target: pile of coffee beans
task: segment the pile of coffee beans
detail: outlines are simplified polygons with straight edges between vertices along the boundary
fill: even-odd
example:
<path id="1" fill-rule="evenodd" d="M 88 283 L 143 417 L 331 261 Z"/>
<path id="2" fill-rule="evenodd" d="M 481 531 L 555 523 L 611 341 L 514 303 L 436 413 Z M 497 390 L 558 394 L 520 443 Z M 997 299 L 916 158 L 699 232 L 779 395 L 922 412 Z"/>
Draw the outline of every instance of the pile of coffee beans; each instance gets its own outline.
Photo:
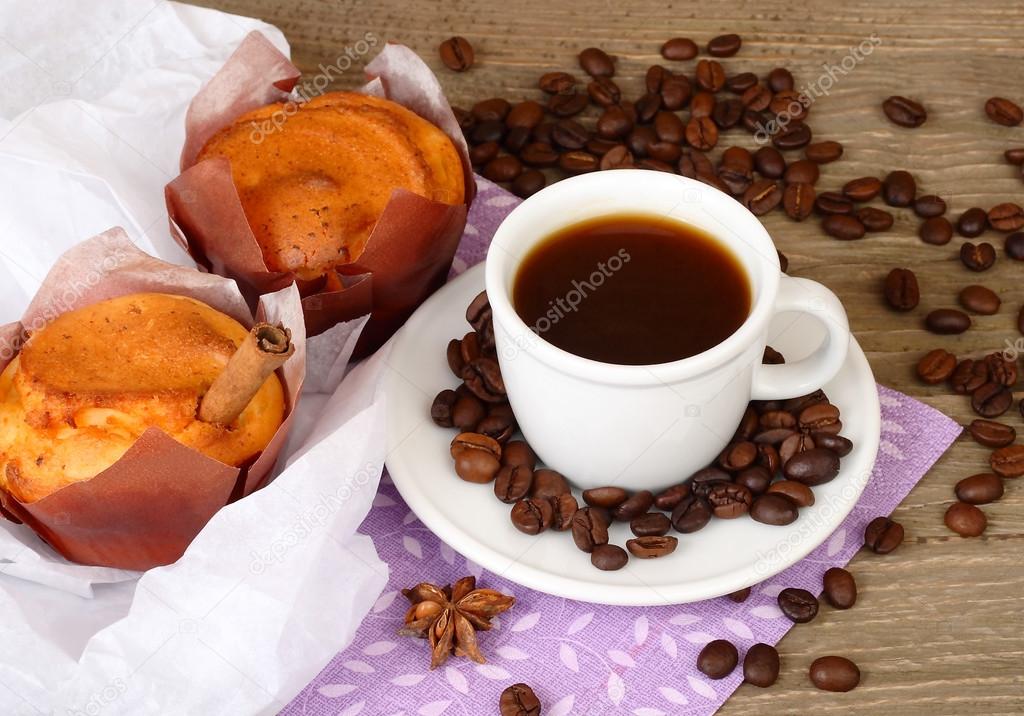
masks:
<path id="1" fill-rule="evenodd" d="M 852 451 L 853 443 L 842 435 L 841 413 L 821 390 L 791 400 L 755 401 L 749 404 L 731 441 L 712 464 L 656 495 L 647 490 L 632 492 L 614 485 L 582 491 L 582 506 L 571 492 L 570 480 L 552 469 L 538 468 L 536 455 L 524 441 L 512 439 L 517 428 L 496 358 L 491 310 L 484 291 L 470 303 L 466 316 L 472 330 L 447 345 L 448 366 L 462 382 L 456 389 L 442 390 L 431 403 L 431 416 L 436 425 L 460 430 L 449 447 L 457 476 L 471 483 L 492 484 L 496 498 L 511 506 L 510 518 L 516 529 L 531 536 L 549 530 L 570 532 L 578 549 L 589 554 L 593 566 L 602 570 L 620 570 L 630 558 L 655 559 L 674 553 L 679 538 L 668 534 L 672 530 L 687 535 L 703 528 L 713 519 L 734 519 L 746 515 L 766 525 L 789 525 L 797 519 L 800 509 L 814 504 L 813 487 L 832 481 L 839 473 L 841 459 Z M 634 536 L 623 547 L 609 543 L 609 526 L 614 522 L 628 523 Z M 780 363 L 785 359 L 770 347 L 765 353 L 765 362 Z"/>

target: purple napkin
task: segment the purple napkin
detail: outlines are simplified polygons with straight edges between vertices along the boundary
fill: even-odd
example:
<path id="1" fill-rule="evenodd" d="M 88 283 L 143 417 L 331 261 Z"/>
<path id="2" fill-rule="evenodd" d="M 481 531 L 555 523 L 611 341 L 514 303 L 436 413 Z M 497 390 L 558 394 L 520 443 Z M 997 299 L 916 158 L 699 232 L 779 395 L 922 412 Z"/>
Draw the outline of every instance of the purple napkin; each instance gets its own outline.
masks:
<path id="1" fill-rule="evenodd" d="M 632 608 L 593 605 L 532 591 L 482 570 L 433 535 L 410 511 L 385 473 L 372 510 L 360 530 L 373 538 L 381 558 L 391 566 L 390 582 L 346 651 L 342 652 L 280 713 L 349 716 L 364 715 L 471 716 L 496 712 L 499 693 L 517 681 L 531 683 L 542 703 L 544 716 L 627 714 L 653 716 L 672 714 L 712 715 L 742 681 L 741 668 L 720 682 L 708 679 L 694 668 L 697 655 L 706 642 L 723 637 L 735 642 L 742 656 L 754 642 L 777 643 L 792 625 L 776 606 L 776 595 L 785 587 L 796 586 L 820 593 L 822 575 L 829 567 L 845 565 L 862 545 L 864 526 L 874 517 L 891 513 L 959 434 L 961 426 L 933 409 L 894 390 L 879 387 L 882 433 L 877 461 L 871 478 L 858 504 L 838 529 L 804 560 L 754 588 L 745 603 L 737 604 L 724 597 L 681 606 Z M 481 585 L 515 595 L 515 608 L 496 619 L 493 631 L 480 634 L 480 645 L 489 662 L 481 665 L 453 656 L 444 666 L 430 672 L 427 643 L 395 636 L 408 604 L 399 590 L 425 580 L 443 584 L 474 574 Z M 453 270 L 457 273 L 482 260 L 493 231 L 519 200 L 494 184 L 478 178 L 479 190 Z"/>

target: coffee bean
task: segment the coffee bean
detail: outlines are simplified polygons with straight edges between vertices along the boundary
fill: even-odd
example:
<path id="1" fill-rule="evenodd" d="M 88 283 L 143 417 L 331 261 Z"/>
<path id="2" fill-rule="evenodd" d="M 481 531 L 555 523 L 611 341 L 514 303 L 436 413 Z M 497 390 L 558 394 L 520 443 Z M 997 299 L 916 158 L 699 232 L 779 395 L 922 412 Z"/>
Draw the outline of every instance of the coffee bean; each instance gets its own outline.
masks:
<path id="1" fill-rule="evenodd" d="M 494 484 L 494 493 L 499 500 L 508 504 L 513 504 L 525 498 L 529 494 L 533 479 L 533 470 L 527 465 L 516 465 L 506 464 L 501 467 L 496 476 Z"/>
<path id="2" fill-rule="evenodd" d="M 699 50 L 697 45 L 692 39 L 677 37 L 669 40 L 664 43 L 661 48 L 661 55 L 666 59 L 676 61 L 684 61 L 692 59 L 697 56 Z"/>
<path id="3" fill-rule="evenodd" d="M 872 207 L 863 207 L 858 209 L 855 215 L 864 225 L 868 232 L 876 232 L 887 231 L 893 226 L 894 218 L 892 214 L 886 211 Z"/>
<path id="4" fill-rule="evenodd" d="M 967 210 L 958 218 L 957 225 L 957 231 L 963 236 L 967 238 L 974 238 L 979 236 L 986 230 L 988 221 L 988 215 L 982 208 L 974 207 Z"/>
<path id="5" fill-rule="evenodd" d="M 1013 443 L 1016 438 L 1016 430 L 1012 426 L 990 420 L 974 419 L 968 427 L 968 432 L 975 441 L 984 446 L 994 448 L 1004 447 Z"/>
<path id="6" fill-rule="evenodd" d="M 500 444 L 506 443 L 518 427 L 510 408 L 506 405 L 493 405 L 492 410 L 472 427 L 467 425 L 466 429 L 473 429 L 477 432 L 493 438 Z"/>
<path id="7" fill-rule="evenodd" d="M 500 120 L 488 120 L 477 123 L 472 130 L 470 136 L 470 141 L 474 143 L 479 144 L 490 142 L 500 142 L 504 137 L 506 130 L 504 123 Z"/>
<path id="8" fill-rule="evenodd" d="M 662 82 L 660 92 L 662 105 L 665 109 L 673 111 L 681 109 L 691 97 L 692 91 L 691 85 L 688 79 L 682 75 L 673 75 L 671 76 L 666 76 Z"/>
<path id="9" fill-rule="evenodd" d="M 769 409 L 764 411 L 759 418 L 759 426 L 762 431 L 783 428 L 791 429 L 796 427 L 797 423 L 796 417 L 790 411 Z"/>
<path id="10" fill-rule="evenodd" d="M 637 517 L 646 513 L 653 506 L 654 496 L 650 491 L 644 490 L 634 493 L 613 509 L 611 511 L 611 515 L 614 520 L 619 521 L 628 522 Z"/>
<path id="11" fill-rule="evenodd" d="M 641 559 L 652 559 L 666 556 L 674 552 L 678 544 L 678 538 L 671 536 L 664 536 L 653 535 L 649 536 L 643 536 L 627 540 L 626 545 L 627 550 L 634 556 Z"/>
<path id="12" fill-rule="evenodd" d="M 857 597 L 857 589 L 855 581 L 851 573 L 842 568 L 834 567 L 827 570 L 823 576 L 823 595 L 828 603 L 838 609 L 848 609 L 855 605 Z"/>
<path id="13" fill-rule="evenodd" d="M 613 149 L 625 146 L 620 143 L 615 141 L 603 139 L 591 136 L 587 141 L 585 148 L 589 152 L 603 158 L 607 153 Z"/>
<path id="14" fill-rule="evenodd" d="M 835 428 L 840 424 L 840 412 L 837 407 L 827 402 L 823 402 L 807 406 L 800 411 L 798 421 L 799 428 L 806 432 L 834 432 L 829 428 Z"/>
<path id="15" fill-rule="evenodd" d="M 430 411 L 431 417 L 434 423 L 440 427 L 449 428 L 454 427 L 453 416 L 454 407 L 459 397 L 455 391 L 451 390 L 441 390 L 433 400 Z M 481 418 L 484 411 L 481 405 Z"/>
<path id="16" fill-rule="evenodd" d="M 634 535 L 638 537 L 659 536 L 666 535 L 671 528 L 671 522 L 667 516 L 660 512 L 649 512 L 649 513 L 633 518 L 630 523 L 630 528 Z"/>
<path id="17" fill-rule="evenodd" d="M 610 77 L 614 75 L 614 63 L 611 57 L 602 50 L 598 48 L 591 47 L 585 49 L 579 53 L 578 58 L 579 65 L 585 72 L 593 77 Z"/>
<path id="18" fill-rule="evenodd" d="M 988 382 L 974 390 L 971 396 L 971 404 L 974 411 L 979 415 L 985 418 L 995 418 L 1003 414 L 1012 406 L 1013 400 L 1012 391 L 1004 385 L 996 382 Z"/>
<path id="19" fill-rule="evenodd" d="M 1004 158 L 1009 164 L 1017 166 L 1024 165 L 1024 147 L 1010 148 L 1004 152 Z"/>
<path id="20" fill-rule="evenodd" d="M 595 545 L 591 553 L 591 562 L 594 567 L 603 571 L 612 571 L 619 570 L 627 564 L 628 560 L 628 555 L 626 551 L 617 545 L 609 544 Z"/>
<path id="21" fill-rule="evenodd" d="M 742 516 L 748 512 L 752 501 L 752 494 L 750 490 L 742 485 L 734 483 L 721 483 L 713 486 L 708 492 L 706 498 L 715 517 L 722 519 L 731 519 Z"/>
<path id="22" fill-rule="evenodd" d="M 966 242 L 961 246 L 960 253 L 960 258 L 965 267 L 973 271 L 979 272 L 987 270 L 994 264 L 996 256 L 994 247 L 989 242 L 982 242 L 976 245 L 970 242 Z M 941 218 L 928 220 L 929 221 L 943 221 L 945 219 Z"/>
<path id="23" fill-rule="evenodd" d="M 634 166 L 634 157 L 625 145 L 617 145 L 602 156 L 599 166 L 601 170 L 605 170 L 631 168 Z"/>
<path id="24" fill-rule="evenodd" d="M 707 43 L 707 53 L 714 57 L 730 57 L 736 54 L 741 47 L 742 41 L 739 35 L 730 33 L 714 37 Z"/>
<path id="25" fill-rule="evenodd" d="M 682 499 L 673 510 L 671 517 L 672 524 L 676 531 L 686 534 L 695 532 L 703 528 L 710 520 L 712 516 L 712 511 L 705 499 L 699 496 L 691 494 Z"/>
<path id="26" fill-rule="evenodd" d="M 997 352 L 988 355 L 983 359 L 989 373 L 990 379 L 994 382 L 1008 387 L 1012 387 L 1016 384 L 1018 376 L 1016 358 L 1008 358 L 1002 353 Z"/>
<path id="27" fill-rule="evenodd" d="M 895 310 L 903 312 L 913 310 L 918 305 L 920 298 L 920 290 L 916 276 L 912 270 L 903 268 L 894 268 L 889 272 L 884 282 L 884 296 L 889 306 Z"/>
<path id="28" fill-rule="evenodd" d="M 579 509 L 573 517 L 571 528 L 573 539 L 577 547 L 583 552 L 592 552 L 594 547 L 608 542 L 608 520 L 601 509 L 587 507 Z"/>
<path id="29" fill-rule="evenodd" d="M 771 70 L 768 75 L 767 80 L 768 85 L 773 92 L 780 92 L 794 89 L 795 82 L 792 73 L 787 69 L 778 67 Z"/>
<path id="30" fill-rule="evenodd" d="M 1018 314 L 1017 321 L 1017 326 L 1020 333 L 1024 334 L 1024 306 L 1022 306 Z"/>
<path id="31" fill-rule="evenodd" d="M 524 199 L 536 193 L 545 187 L 547 181 L 545 175 L 537 169 L 526 169 L 513 181 L 510 188 L 515 195 Z"/>
<path id="32" fill-rule="evenodd" d="M 793 220 L 802 221 L 810 216 L 813 211 L 816 197 L 815 190 L 811 184 L 803 183 L 794 183 L 786 185 L 783 195 L 783 207 L 787 215 Z"/>
<path id="33" fill-rule="evenodd" d="M 727 79 L 725 89 L 737 95 L 741 95 L 750 88 L 757 85 L 758 81 L 756 74 L 749 72 L 742 72 Z"/>
<path id="34" fill-rule="evenodd" d="M 963 479 L 956 484 L 954 492 L 959 501 L 973 505 L 984 504 L 996 501 L 1004 495 L 1004 487 L 1002 479 L 994 473 L 980 473 Z"/>
<path id="35" fill-rule="evenodd" d="M 815 501 L 814 494 L 810 487 L 800 482 L 792 480 L 784 480 L 770 484 L 767 490 L 767 494 L 779 494 L 784 496 L 794 503 L 797 507 L 807 507 L 813 505 Z"/>
<path id="36" fill-rule="evenodd" d="M 843 155 L 844 149 L 843 145 L 835 141 L 829 140 L 810 144 L 805 149 L 805 155 L 807 159 L 819 164 L 829 163 L 837 160 Z"/>
<path id="37" fill-rule="evenodd" d="M 698 670 L 712 679 L 722 679 L 732 673 L 738 663 L 738 653 L 736 648 L 730 641 L 719 639 L 710 642 L 703 647 L 698 656 L 696 664 Z"/>
<path id="38" fill-rule="evenodd" d="M 441 43 L 439 47 L 439 52 L 442 62 L 450 69 L 457 72 L 462 72 L 468 70 L 474 62 L 474 51 L 472 45 L 462 36 L 455 36 Z"/>
<path id="39" fill-rule="evenodd" d="M 887 554 L 893 552 L 904 540 L 904 529 L 902 525 L 885 516 L 875 517 L 865 528 L 865 545 L 874 552 L 878 554 Z"/>
<path id="40" fill-rule="evenodd" d="M 975 537 L 981 535 L 987 526 L 987 519 L 985 513 L 975 505 L 959 501 L 952 504 L 947 510 L 944 517 L 944 522 L 948 528 L 962 537 Z"/>
<path id="41" fill-rule="evenodd" d="M 482 175 L 486 178 L 494 182 L 509 182 L 516 178 L 522 170 L 522 164 L 516 157 L 509 155 L 505 155 L 492 160 L 483 168 Z"/>
<path id="42" fill-rule="evenodd" d="M 1024 475 L 1024 445 L 1013 444 L 996 450 L 991 454 L 989 463 L 993 472 L 1003 478 L 1016 478 Z"/>
<path id="43" fill-rule="evenodd" d="M 587 93 L 593 103 L 602 107 L 609 107 L 618 104 L 621 100 L 621 91 L 617 84 L 609 78 L 605 77 L 599 77 L 587 84 Z"/>
<path id="44" fill-rule="evenodd" d="M 477 452 L 490 455 L 496 460 L 500 460 L 502 449 L 499 443 L 492 438 L 481 434 L 469 432 L 462 432 L 453 439 L 450 445 L 450 453 L 453 459 L 457 459 L 461 454 Z"/>
<path id="45" fill-rule="evenodd" d="M 499 142 L 491 141 L 469 147 L 470 162 L 475 166 L 480 166 L 485 164 L 499 155 L 500 148 Z"/>
<path id="46" fill-rule="evenodd" d="M 783 191 L 777 182 L 767 179 L 761 179 L 754 182 L 743 195 L 743 204 L 756 216 L 765 215 L 777 207 L 783 199 Z"/>
<path id="47" fill-rule="evenodd" d="M 910 173 L 902 170 L 896 170 L 888 174 L 883 181 L 883 199 L 888 205 L 896 207 L 906 207 L 911 205 L 915 198 L 916 192 L 916 181 Z"/>
<path id="48" fill-rule="evenodd" d="M 851 180 L 844 185 L 842 189 L 842 194 L 854 202 L 867 202 L 876 197 L 881 192 L 882 186 L 882 181 L 875 177 L 863 177 Z"/>
<path id="49" fill-rule="evenodd" d="M 503 690 L 499 700 L 499 710 L 500 716 L 541 716 L 541 704 L 531 687 L 523 683 L 516 683 Z"/>
<path id="50" fill-rule="evenodd" d="M 1005 98 L 999 97 L 992 97 L 986 101 L 984 108 L 986 113 L 990 120 L 1001 125 L 1010 127 L 1019 125 L 1024 119 L 1024 110 L 1014 102 Z"/>
<path id="51" fill-rule="evenodd" d="M 571 529 L 573 519 L 579 507 L 576 498 L 572 495 L 568 493 L 549 498 L 552 505 L 553 511 L 552 523 L 550 529 L 557 531 L 566 531 Z"/>
<path id="52" fill-rule="evenodd" d="M 785 465 L 793 457 L 798 454 L 812 449 L 816 446 L 813 438 L 807 434 L 801 433 L 795 433 L 783 441 L 778 450 L 782 464 Z"/>
<path id="53" fill-rule="evenodd" d="M 931 385 L 942 383 L 949 379 L 956 367 L 957 361 L 954 355 L 943 349 L 934 349 L 921 358 L 916 367 L 918 377 L 924 382 Z"/>
<path id="54" fill-rule="evenodd" d="M 548 94 L 575 94 L 576 77 L 568 73 L 559 71 L 546 73 L 539 78 L 538 85 L 541 90 Z"/>
<path id="55" fill-rule="evenodd" d="M 812 133 L 809 127 L 801 121 L 793 121 L 786 128 L 772 136 L 772 141 L 774 146 L 781 150 L 792 150 L 801 148 L 806 146 L 812 141 Z"/>
<path id="56" fill-rule="evenodd" d="M 629 493 L 623 488 L 615 486 L 608 486 L 584 490 L 582 494 L 583 500 L 590 506 L 608 509 L 616 507 L 625 501 L 629 497 Z"/>
<path id="57" fill-rule="evenodd" d="M 688 144 L 698 150 L 703 151 L 708 151 L 716 146 L 718 139 L 718 129 L 712 120 L 707 117 L 697 117 L 690 120 L 686 126 L 685 135 Z"/>
<path id="58" fill-rule="evenodd" d="M 546 498 L 535 498 L 521 499 L 514 504 L 510 514 L 513 527 L 526 534 L 533 535 L 539 534 L 551 526 L 554 514 L 554 510 L 551 501 Z"/>
<path id="59" fill-rule="evenodd" d="M 626 136 L 633 128 L 633 123 L 621 106 L 616 105 L 607 108 L 598 118 L 595 126 L 597 134 L 602 138 L 615 140 Z M 578 146 L 565 148 L 572 149 L 578 149 L 582 147 L 585 141 Z"/>
<path id="60" fill-rule="evenodd" d="M 558 94 L 549 96 L 547 104 L 547 110 L 555 116 L 561 118 L 570 117 L 580 113 L 588 106 L 588 96 L 584 94 Z"/>
<path id="61" fill-rule="evenodd" d="M 573 175 L 585 173 L 597 170 L 599 167 L 599 159 L 594 155 L 584 151 L 569 151 L 559 156 L 558 165 L 563 171 Z"/>
<path id="62" fill-rule="evenodd" d="M 554 123 L 551 133 L 552 141 L 561 148 L 569 150 L 575 150 L 582 149 L 590 138 L 590 134 L 579 122 L 569 119 L 562 119 Z"/>
<path id="63" fill-rule="evenodd" d="M 521 151 L 530 140 L 531 130 L 525 127 L 516 127 L 511 129 L 507 132 L 503 142 L 504 147 L 510 154 L 516 154 Z"/>
<path id="64" fill-rule="evenodd" d="M 539 142 L 535 142 L 525 146 L 519 155 L 522 162 L 528 165 L 536 167 L 545 167 L 552 166 L 558 162 L 559 157 L 558 152 L 553 149 L 549 144 Z"/>
<path id="65" fill-rule="evenodd" d="M 853 448 L 853 443 L 849 439 L 842 436 L 818 432 L 814 432 L 812 436 L 817 447 L 828 449 L 835 453 L 841 458 L 849 455 Z"/>
<path id="66" fill-rule="evenodd" d="M 774 647 L 764 643 L 756 643 L 749 648 L 744 656 L 743 666 L 744 682 L 762 688 L 766 688 L 776 683 L 780 670 L 780 660 L 778 652 Z"/>
<path id="67" fill-rule="evenodd" d="M 859 684 L 860 678 L 860 671 L 856 664 L 848 659 L 838 656 L 824 656 L 813 661 L 809 669 L 809 677 L 812 683 L 819 689 L 834 692 L 846 692 L 851 690 Z"/>
<path id="68" fill-rule="evenodd" d="M 997 231 L 1010 232 L 1016 231 L 1024 228 L 1024 208 L 1017 204 L 1010 202 L 1006 202 L 997 205 L 991 208 L 987 215 L 988 222 L 991 227 Z"/>
<path id="69" fill-rule="evenodd" d="M 883 111 L 890 121 L 900 126 L 908 128 L 915 128 L 921 126 L 927 119 L 926 109 L 918 102 L 902 96 L 891 96 L 884 101 L 882 105 Z"/>
<path id="70" fill-rule="evenodd" d="M 755 112 L 759 112 L 766 109 L 770 106 L 774 94 L 766 87 L 759 84 L 755 84 L 744 92 L 741 96 L 741 101 L 745 108 Z"/>
<path id="71" fill-rule="evenodd" d="M 534 472 L 530 495 L 535 498 L 549 498 L 570 493 L 570 487 L 568 482 L 565 477 L 556 471 L 549 469 L 539 469 Z"/>
<path id="72" fill-rule="evenodd" d="M 747 441 L 737 442 L 726 447 L 718 458 L 718 463 L 721 468 L 728 471 L 733 472 L 741 470 L 751 465 L 757 457 L 757 447 L 753 442 Z M 695 480 L 701 473 L 697 473 L 694 477 Z"/>
<path id="73" fill-rule="evenodd" d="M 736 603 L 740 603 L 745 602 L 750 595 L 752 591 L 750 587 L 746 587 L 726 595 L 730 600 Z"/>
<path id="74" fill-rule="evenodd" d="M 1005 240 L 1004 249 L 1008 257 L 1019 261 L 1024 260 L 1024 232 L 1016 232 L 1007 236 Z"/>
<path id="75" fill-rule="evenodd" d="M 478 101 L 470 110 L 473 116 L 480 122 L 497 121 L 503 121 L 511 109 L 511 104 L 506 100 L 502 98 L 492 98 Z"/>
<path id="76" fill-rule="evenodd" d="M 913 209 L 916 215 L 922 218 L 931 218 L 941 216 L 945 213 L 947 209 L 946 202 L 939 196 L 933 194 L 921 196 L 916 198 L 913 204 Z"/>
<path id="77" fill-rule="evenodd" d="M 777 492 L 773 492 L 769 489 L 767 493 L 754 499 L 750 509 L 750 515 L 755 521 L 770 525 L 781 526 L 790 524 L 796 520 L 798 516 L 797 505 L 787 497 Z"/>
<path id="78" fill-rule="evenodd" d="M 853 216 L 840 214 L 833 214 L 825 217 L 822 222 L 822 227 L 825 233 L 834 238 L 845 241 L 852 240 L 856 240 L 864 237 L 866 230 L 863 224 Z"/>
<path id="79" fill-rule="evenodd" d="M 724 87 L 725 81 L 725 73 L 721 64 L 715 60 L 702 59 L 698 61 L 695 71 L 695 75 L 696 81 L 699 87 L 710 92 L 718 92 Z"/>
<path id="80" fill-rule="evenodd" d="M 787 183 L 801 183 L 816 184 L 820 175 L 820 170 L 818 164 L 807 160 L 798 160 L 788 166 L 784 174 L 784 178 Z"/>
<path id="81" fill-rule="evenodd" d="M 795 623 L 808 623 L 818 614 L 819 606 L 817 598 L 809 591 L 799 588 L 785 588 L 778 594 L 777 601 L 780 609 L 785 616 Z"/>
<path id="82" fill-rule="evenodd" d="M 758 464 L 747 468 L 739 472 L 734 479 L 735 484 L 747 488 L 753 497 L 762 494 L 767 490 L 774 476 L 774 472 L 762 465 Z M 764 446 L 767 448 L 774 450 L 773 446 Z"/>
<path id="83" fill-rule="evenodd" d="M 962 394 L 972 393 L 987 382 L 989 378 L 988 368 L 983 361 L 975 361 L 968 358 L 959 363 L 950 379 L 950 383 L 955 393 Z"/>
<path id="84" fill-rule="evenodd" d="M 942 335 L 951 335 L 963 333 L 971 326 L 971 320 L 969 316 L 961 311 L 954 309 L 936 309 L 927 314 L 925 321 L 926 328 L 931 332 Z"/>
<path id="85" fill-rule="evenodd" d="M 755 168 L 759 174 L 766 178 L 775 179 L 782 177 L 786 169 L 786 163 L 781 153 L 773 147 L 765 146 L 757 150 L 753 155 Z"/>
<path id="86" fill-rule="evenodd" d="M 794 455 L 782 468 L 786 479 L 798 481 L 810 486 L 814 486 L 827 483 L 834 479 L 838 474 L 840 467 L 840 462 L 838 456 L 829 450 L 822 448 L 814 448 Z"/>
<path id="87" fill-rule="evenodd" d="M 769 105 L 769 110 L 774 114 L 780 117 L 786 117 L 790 120 L 803 120 L 808 115 L 808 105 L 805 103 L 806 97 L 792 90 L 784 90 L 775 93 Z"/>
<path id="88" fill-rule="evenodd" d="M 854 204 L 839 193 L 831 191 L 826 191 L 817 195 L 815 203 L 815 207 L 820 214 L 827 215 L 851 215 L 854 211 Z"/>
<path id="89" fill-rule="evenodd" d="M 964 308 L 980 315 L 993 315 L 998 312 L 1001 302 L 998 294 L 984 286 L 976 285 L 970 285 L 962 289 L 959 294 L 959 302 Z"/>
<path id="90" fill-rule="evenodd" d="M 729 129 L 738 125 L 742 118 L 744 110 L 741 102 L 736 99 L 727 99 L 716 103 L 711 115 L 712 121 L 721 129 Z"/>

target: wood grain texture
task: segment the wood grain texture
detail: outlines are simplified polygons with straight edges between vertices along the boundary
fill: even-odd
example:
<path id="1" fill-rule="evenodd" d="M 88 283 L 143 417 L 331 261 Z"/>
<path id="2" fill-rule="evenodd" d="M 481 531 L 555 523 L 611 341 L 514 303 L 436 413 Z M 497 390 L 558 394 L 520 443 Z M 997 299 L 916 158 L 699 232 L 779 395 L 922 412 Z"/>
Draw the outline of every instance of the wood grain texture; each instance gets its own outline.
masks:
<path id="1" fill-rule="evenodd" d="M 803 0 L 746 0 L 730 3 L 661 3 L 649 0 L 602 4 L 543 0 L 456 2 L 215 0 L 200 3 L 267 20 L 283 30 L 292 44 L 294 61 L 306 72 L 316 72 L 369 33 L 410 45 L 435 69 L 453 104 L 467 106 L 488 96 L 537 97 L 537 74 L 552 69 L 576 70 L 575 54 L 585 46 L 597 45 L 618 56 L 617 81 L 634 97 L 648 64 L 662 62 L 657 49 L 670 36 L 690 36 L 702 44 L 719 32 L 740 32 L 745 42 L 738 57 L 723 60 L 728 73 L 751 70 L 762 76 L 778 64 L 792 69 L 799 87 L 822 76 L 824 64 L 837 64 L 864 39 L 877 35 L 879 46 L 814 104 L 809 121 L 817 139 L 841 140 L 847 150 L 842 160 L 824 167 L 818 189 L 837 189 L 850 178 L 904 168 L 916 174 L 921 193 L 937 193 L 948 201 L 952 218 L 970 206 L 1024 200 L 1021 174 L 1001 160 L 1004 148 L 1024 145 L 1024 128 L 1002 128 L 984 118 L 985 98 L 1002 94 L 1024 103 L 1024 4 L 1017 2 Z M 942 518 L 958 479 L 985 469 L 988 452 L 962 437 L 894 513 L 907 528 L 908 542 L 888 557 L 862 553 L 851 564 L 862 594 L 856 607 L 847 613 L 825 608 L 815 622 L 795 628 L 782 642 L 783 675 L 774 688 L 741 687 L 720 712 L 729 716 L 809 713 L 1024 714 L 1024 479 L 1008 482 L 1004 499 L 985 508 L 990 526 L 983 539 L 962 540 L 945 529 Z M 776 213 L 764 221 L 791 264 L 791 273 L 823 282 L 840 296 L 879 381 L 917 397 L 966 424 L 973 416 L 965 398 L 917 382 L 912 368 L 924 351 L 939 345 L 961 355 L 982 355 L 1020 337 L 1015 318 L 1024 300 L 1024 267 L 1002 254 L 1002 234 L 985 234 L 1000 252 L 995 267 L 981 276 L 968 271 L 958 262 L 959 238 L 943 248 L 923 245 L 916 236 L 918 222 L 910 211 L 900 211 L 893 231 L 847 244 L 824 237 L 813 219 L 799 225 Z M 920 328 L 927 309 L 953 305 L 962 286 L 983 282 L 999 291 L 1004 305 L 998 316 L 974 317 L 974 328 L 960 337 L 934 337 Z M 805 676 L 816 655 L 839 653 L 857 661 L 864 675 L 861 687 L 847 694 L 816 692 Z M 894 265 L 914 268 L 922 285 L 922 305 L 909 316 L 890 313 L 881 300 L 880 281 Z M 909 130 L 890 125 L 881 112 L 882 99 L 900 93 L 924 102 L 930 117 L 921 129 Z M 459 75 L 440 66 L 437 44 L 455 33 L 467 37 L 476 48 L 477 66 Z M 366 55 L 333 85 L 336 89 L 358 86 Z M 754 146 L 747 133 L 732 130 L 721 143 Z M 1003 418 L 1024 432 L 1016 407 Z M 693 62 L 673 64 L 692 73 Z"/>

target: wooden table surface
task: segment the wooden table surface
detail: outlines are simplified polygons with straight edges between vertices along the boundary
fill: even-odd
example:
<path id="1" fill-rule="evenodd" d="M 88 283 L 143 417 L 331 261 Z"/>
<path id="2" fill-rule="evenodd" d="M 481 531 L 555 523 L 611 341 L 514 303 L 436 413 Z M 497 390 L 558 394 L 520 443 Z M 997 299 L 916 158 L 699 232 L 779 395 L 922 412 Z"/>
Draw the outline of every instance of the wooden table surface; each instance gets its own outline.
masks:
<path id="1" fill-rule="evenodd" d="M 659 58 L 660 43 L 672 36 L 689 36 L 701 43 L 725 31 L 743 35 L 740 55 L 723 61 L 729 74 L 750 70 L 762 76 L 779 64 L 792 69 L 799 87 L 819 79 L 825 63 L 839 65 L 852 47 L 875 35 L 878 47 L 814 104 L 809 121 L 817 139 L 836 139 L 846 146 L 843 160 L 824 166 L 818 189 L 837 189 L 850 178 L 904 168 L 916 175 L 921 192 L 944 196 L 954 217 L 968 207 L 1024 200 L 1024 182 L 1000 155 L 1009 146 L 1024 146 L 1024 127 L 1004 128 L 985 119 L 984 99 L 1001 94 L 1024 104 L 1024 3 L 1001 1 L 744 0 L 732 3 L 668 3 L 645 0 L 611 3 L 488 0 L 436 3 L 393 0 L 203 0 L 202 4 L 263 19 L 281 28 L 291 43 L 294 61 L 307 73 L 334 60 L 368 33 L 410 45 L 434 68 L 454 105 L 467 106 L 484 97 L 539 98 L 536 77 L 545 70 L 577 71 L 576 52 L 594 44 L 619 57 L 616 79 L 631 96 L 638 96 L 644 70 Z M 907 529 L 907 543 L 888 557 L 860 553 L 851 564 L 862 594 L 855 609 L 844 612 L 826 608 L 813 623 L 797 627 L 782 641 L 783 675 L 772 689 L 742 686 L 720 712 L 727 715 L 778 713 L 1022 714 L 1024 704 L 1024 479 L 1008 482 L 1003 500 L 983 508 L 990 522 L 984 537 L 963 540 L 943 526 L 943 516 L 959 478 L 986 470 L 988 452 L 963 436 L 893 514 Z M 924 386 L 914 377 L 914 364 L 925 351 L 935 346 L 973 357 L 998 350 L 1019 337 L 1015 318 L 1024 298 L 1024 265 L 1005 258 L 1000 234 L 986 234 L 1000 254 L 995 266 L 979 277 L 958 262 L 959 237 L 945 247 L 926 246 L 916 236 L 918 222 L 910 211 L 900 210 L 893 231 L 850 244 L 826 238 L 813 220 L 797 225 L 779 212 L 764 218 L 768 229 L 790 260 L 791 273 L 828 284 L 844 301 L 852 327 L 881 383 L 914 395 L 965 424 L 973 417 L 968 401 L 945 388 Z M 923 315 L 933 307 L 954 306 L 961 287 L 983 281 L 1004 299 L 1000 314 L 974 318 L 974 328 L 960 337 L 937 337 L 921 329 Z M 858 689 L 843 696 L 816 691 L 807 680 L 806 667 L 817 654 L 843 654 L 858 662 L 864 676 Z M 922 286 L 921 306 L 910 315 L 893 314 L 881 301 L 880 282 L 893 266 L 911 267 Z M 922 100 L 930 112 L 926 125 L 914 131 L 895 127 L 884 118 L 879 103 L 893 93 Z M 440 65 L 437 44 L 455 33 L 467 37 L 476 49 L 477 65 L 460 75 Z M 368 54 L 334 84 L 337 89 L 357 86 Z M 742 130 L 727 133 L 722 144 L 754 145 Z M 1024 431 L 1017 405 L 1003 419 Z M 692 77 L 693 61 L 682 65 Z"/>

